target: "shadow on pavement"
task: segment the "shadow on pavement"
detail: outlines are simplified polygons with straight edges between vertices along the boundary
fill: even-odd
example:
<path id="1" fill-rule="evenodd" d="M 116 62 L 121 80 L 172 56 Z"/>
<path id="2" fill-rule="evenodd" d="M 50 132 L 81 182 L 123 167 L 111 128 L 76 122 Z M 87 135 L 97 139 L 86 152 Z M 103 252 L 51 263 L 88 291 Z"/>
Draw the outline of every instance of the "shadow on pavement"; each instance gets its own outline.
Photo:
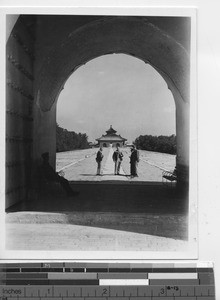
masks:
<path id="1" fill-rule="evenodd" d="M 180 192 L 174 189 L 170 189 L 158 184 L 158 185 L 112 184 L 91 184 L 83 183 L 71 184 L 73 188 L 81 193 L 78 196 L 69 198 L 65 196 L 61 189 L 52 191 L 45 191 L 32 200 L 18 204 L 8 209 L 7 213 L 22 211 L 31 212 L 63 213 L 65 216 L 65 223 L 70 224 L 104 228 L 141 233 L 186 240 L 188 228 L 188 193 L 185 191 Z M 49 223 L 47 214 L 45 214 L 44 222 Z"/>
<path id="2" fill-rule="evenodd" d="M 115 175 L 111 173 L 107 174 L 101 174 L 102 177 L 109 176 L 121 176 L 129 178 L 131 176 L 129 175 L 119 174 Z M 92 176 L 93 177 L 98 175 L 96 174 L 80 174 L 80 176 L 86 176 L 87 177 L 88 176 Z"/>
<path id="3" fill-rule="evenodd" d="M 95 172 L 94 174 L 80 174 L 80 176 L 87 176 L 85 177 L 89 176 L 93 176 L 92 177 L 96 176 Z"/>

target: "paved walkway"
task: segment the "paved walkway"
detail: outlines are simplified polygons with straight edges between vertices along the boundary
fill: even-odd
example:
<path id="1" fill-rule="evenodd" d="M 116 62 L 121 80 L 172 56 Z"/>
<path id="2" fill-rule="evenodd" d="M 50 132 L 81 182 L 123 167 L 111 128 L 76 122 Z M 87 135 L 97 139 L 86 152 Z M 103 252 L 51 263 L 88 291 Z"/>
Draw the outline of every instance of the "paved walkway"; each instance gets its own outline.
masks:
<path id="1" fill-rule="evenodd" d="M 52 191 L 45 191 L 39 195 L 37 199 L 11 209 L 6 215 L 6 227 L 7 249 L 14 250 L 18 249 L 59 250 L 126 250 L 130 251 L 134 250 L 157 251 L 182 250 L 187 247 L 188 215 L 188 202 L 185 198 L 162 186 L 148 185 L 122 184 L 106 183 L 96 184 L 81 182 L 72 184 L 73 188 L 80 191 L 79 196 L 72 198 L 66 197 L 62 189 L 58 186 Z"/>
<path id="2" fill-rule="evenodd" d="M 140 161 L 138 165 L 138 173 L 139 177 L 130 178 L 130 148 L 120 148 L 124 155 L 119 176 L 114 174 L 114 163 L 112 159 L 114 148 L 103 148 L 104 158 L 102 164 L 103 176 L 96 176 L 97 164 L 95 159 L 98 148 L 91 149 L 79 150 L 60 153 L 57 154 L 57 171 L 64 170 L 66 180 L 78 182 L 99 182 L 112 181 L 115 183 L 119 182 L 138 183 L 145 183 L 149 182 L 162 183 L 162 174 L 163 170 L 170 170 L 174 169 L 175 163 L 175 156 L 173 155 L 157 153 L 153 153 L 148 151 L 140 151 Z"/>
<path id="3" fill-rule="evenodd" d="M 181 223 L 186 224 L 185 218 L 180 216 L 175 228 L 171 217 L 165 216 L 164 220 L 154 215 L 138 214 L 104 213 L 96 213 L 92 212 L 86 213 L 77 212 L 73 213 L 51 213 L 27 212 L 19 212 L 7 216 L 6 237 L 6 245 L 7 249 L 16 250 L 46 250 L 99 251 L 99 250 L 106 251 L 128 251 L 182 251 L 186 250 L 188 246 L 187 241 L 157 235 L 161 232 L 165 233 L 165 229 L 162 228 L 165 223 L 171 228 L 169 230 L 174 232 L 174 235 L 178 235 L 178 230 L 184 231 L 180 228 Z M 155 231 L 155 235 L 148 234 Z"/>
<path id="4" fill-rule="evenodd" d="M 187 237 L 188 223 L 187 219 L 188 204 L 187 197 L 177 194 L 161 185 L 161 178 L 162 170 L 147 162 L 154 162 L 158 155 L 141 152 L 142 158 L 138 166 L 139 178 L 130 179 L 130 166 L 129 161 L 130 149 L 122 148 L 124 156 L 119 176 L 114 174 L 114 163 L 112 159 L 113 148 L 103 148 L 103 176 L 96 176 L 97 164 L 95 160 L 97 149 L 89 149 L 58 154 L 57 165 L 58 170 L 64 169 L 65 176 L 71 183 L 72 187 L 81 193 L 75 198 L 67 198 L 59 185 L 54 186 L 54 190 L 45 190 L 31 201 L 17 206 L 6 213 L 6 235 L 7 249 L 40 250 L 123 250 L 131 251 L 135 250 L 150 251 L 182 251 L 188 246 Z M 173 157 L 164 156 L 160 155 L 160 166 L 165 165 L 167 157 L 171 158 L 169 163 L 173 162 Z"/>
<path id="5" fill-rule="evenodd" d="M 105 176 L 104 180 L 116 181 L 119 180 L 126 181 L 128 180 L 123 170 L 122 166 L 121 165 L 120 171 L 120 175 L 114 175 L 114 170 L 115 166 L 114 162 L 112 158 L 113 152 L 114 154 L 114 150 L 113 148 L 109 148 L 109 152 L 107 158 L 107 159 L 103 168 L 103 176 Z"/>
<path id="6" fill-rule="evenodd" d="M 45 251 L 50 250 L 55 251 L 59 250 L 68 251 L 157 251 L 178 251 L 183 252 L 187 250 L 188 245 L 186 241 L 176 240 L 169 238 L 160 237 L 149 235 L 123 231 L 99 228 L 88 226 L 84 226 L 64 224 L 54 224 L 7 224 L 7 231 L 6 248 L 12 250 L 38 250 Z M 145 258 L 149 257 L 146 253 Z M 14 233 L 16 230 L 16 236 Z M 136 257 L 138 258 L 138 253 Z"/>

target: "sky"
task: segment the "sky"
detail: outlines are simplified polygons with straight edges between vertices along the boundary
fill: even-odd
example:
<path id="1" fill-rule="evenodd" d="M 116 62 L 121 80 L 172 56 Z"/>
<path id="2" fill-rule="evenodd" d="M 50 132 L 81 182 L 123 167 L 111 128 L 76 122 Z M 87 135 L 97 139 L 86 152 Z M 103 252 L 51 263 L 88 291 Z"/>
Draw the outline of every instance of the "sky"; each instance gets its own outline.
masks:
<path id="1" fill-rule="evenodd" d="M 70 131 L 85 133 L 88 135 L 88 141 L 93 142 L 108 130 L 111 125 L 121 136 L 125 138 L 131 143 L 140 135 L 168 135 L 175 134 L 175 103 L 172 94 L 168 88 L 166 83 L 159 73 L 152 67 L 141 60 L 131 56 L 123 54 L 112 54 L 99 57 L 90 61 L 76 70 L 68 79 L 59 97 L 57 105 L 57 123 L 62 127 Z"/>

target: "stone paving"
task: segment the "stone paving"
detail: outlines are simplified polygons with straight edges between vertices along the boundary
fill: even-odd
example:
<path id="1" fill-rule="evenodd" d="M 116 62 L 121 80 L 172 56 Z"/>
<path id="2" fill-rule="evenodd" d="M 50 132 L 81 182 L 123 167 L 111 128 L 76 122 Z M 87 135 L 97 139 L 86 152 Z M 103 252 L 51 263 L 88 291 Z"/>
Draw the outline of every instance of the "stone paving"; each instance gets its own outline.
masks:
<path id="1" fill-rule="evenodd" d="M 123 155 L 124 155 L 120 172 L 120 175 L 114 175 L 114 163 L 112 159 L 112 155 L 114 150 L 113 148 L 103 148 L 104 158 L 102 164 L 103 176 L 96 176 L 97 164 L 95 160 L 96 154 L 98 150 L 96 147 L 91 149 L 81 150 L 67 152 L 57 153 L 57 171 L 63 170 L 66 178 L 70 181 L 111 181 L 118 182 L 122 181 L 133 182 L 162 182 L 162 174 L 163 170 L 174 170 L 175 164 L 175 156 L 167 154 L 157 153 L 146 151 L 140 151 L 140 161 L 138 165 L 138 173 L 139 177 L 130 178 L 130 148 L 122 148 Z"/>
<path id="2" fill-rule="evenodd" d="M 188 245 L 186 241 L 177 240 L 170 238 L 161 237 L 150 235 L 119 230 L 114 230 L 106 228 L 101 228 L 93 226 L 88 226 L 53 223 L 48 223 L 44 224 L 7 224 L 7 235 L 6 248 L 12 250 L 41 250 L 84 251 L 166 251 L 178 251 L 183 252 L 188 249 Z M 14 236 L 14 238 L 10 240 L 9 236 Z M 145 258 L 148 258 L 147 253 Z M 16 229 L 16 236 L 14 233 Z M 137 258 L 139 257 L 137 252 Z"/>
<path id="3" fill-rule="evenodd" d="M 187 225 L 187 218 L 182 214 L 154 214 L 150 213 L 102 212 L 85 211 L 65 212 L 48 212 L 25 211 L 21 212 L 15 212 L 6 216 L 7 221 L 6 232 L 6 245 L 7 249 L 16 250 L 88 250 L 92 251 L 97 250 L 107 250 L 118 251 L 124 250 L 135 251 L 139 250 L 144 251 L 183 251 L 187 249 L 188 245 L 186 237 Z"/>
<path id="4" fill-rule="evenodd" d="M 114 175 L 114 164 L 112 159 L 113 149 L 109 148 L 103 148 L 103 176 L 96 176 L 97 165 L 95 160 L 97 149 L 90 149 L 57 154 L 57 170 L 63 170 L 67 179 L 71 181 L 72 188 L 80 192 L 79 196 L 72 198 L 68 198 L 59 186 L 55 186 L 54 190 L 44 191 L 35 199 L 9 210 L 6 215 L 6 241 L 7 249 L 16 250 L 97 250 L 126 250 L 131 251 L 135 250 L 148 251 L 184 251 L 188 246 L 187 238 L 188 224 L 188 202 L 186 197 L 175 193 L 161 184 L 162 169 L 173 168 L 175 160 L 174 156 L 156 154 L 145 151 L 139 153 L 141 158 L 138 168 L 139 178 L 130 179 L 130 166 L 129 161 L 130 149 L 126 148 L 122 149 L 124 156 L 120 175 Z"/>
<path id="5" fill-rule="evenodd" d="M 126 176 L 122 167 L 120 169 L 120 175 L 114 175 L 114 168 L 115 166 L 112 158 L 114 150 L 113 148 L 109 148 L 109 152 L 105 163 L 103 169 L 102 173 L 104 177 L 103 177 L 102 181 L 103 180 L 107 179 L 113 181 L 119 180 L 126 181 L 129 179 Z"/>

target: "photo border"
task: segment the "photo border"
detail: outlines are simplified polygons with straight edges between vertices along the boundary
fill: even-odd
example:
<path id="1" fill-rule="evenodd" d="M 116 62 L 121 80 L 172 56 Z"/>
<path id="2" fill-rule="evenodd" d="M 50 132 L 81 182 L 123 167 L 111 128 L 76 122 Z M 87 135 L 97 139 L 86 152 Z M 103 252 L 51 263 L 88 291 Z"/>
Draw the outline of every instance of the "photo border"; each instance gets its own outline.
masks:
<path id="1" fill-rule="evenodd" d="M 196 46 L 197 42 L 196 33 L 197 12 L 196 8 L 184 7 L 133 7 L 51 7 L 8 7 L 0 8 L 0 24 L 2 40 L 5 42 L 1 44 L 0 55 L 1 62 L 5 62 L 6 29 L 6 14 L 58 14 L 67 15 L 71 14 L 78 15 L 110 15 L 155 16 L 187 16 L 191 17 L 191 51 L 190 92 L 190 171 L 189 206 L 189 219 L 188 223 L 189 233 L 189 250 L 184 252 L 164 251 L 96 251 L 60 251 L 56 250 L 52 251 L 40 251 L 6 250 L 4 246 L 5 242 L 5 152 L 5 101 L 1 101 L 1 138 L 0 142 L 1 158 L 0 173 L 2 179 L 0 183 L 0 191 L 1 199 L 0 204 L 1 214 L 0 233 L 3 238 L 1 239 L 0 258 L 5 259 L 74 259 L 78 260 L 85 259 L 89 260 L 92 259 L 98 260 L 103 259 L 115 259 L 126 260 L 130 259 L 134 260 L 171 259 L 194 259 L 198 258 L 198 232 L 197 228 L 198 202 L 198 153 L 197 140 L 198 136 L 197 123 L 197 53 Z M 5 99 L 6 92 L 5 87 L 6 81 L 5 70 L 3 67 L 0 72 L 2 80 L 0 84 L 2 99 Z"/>

